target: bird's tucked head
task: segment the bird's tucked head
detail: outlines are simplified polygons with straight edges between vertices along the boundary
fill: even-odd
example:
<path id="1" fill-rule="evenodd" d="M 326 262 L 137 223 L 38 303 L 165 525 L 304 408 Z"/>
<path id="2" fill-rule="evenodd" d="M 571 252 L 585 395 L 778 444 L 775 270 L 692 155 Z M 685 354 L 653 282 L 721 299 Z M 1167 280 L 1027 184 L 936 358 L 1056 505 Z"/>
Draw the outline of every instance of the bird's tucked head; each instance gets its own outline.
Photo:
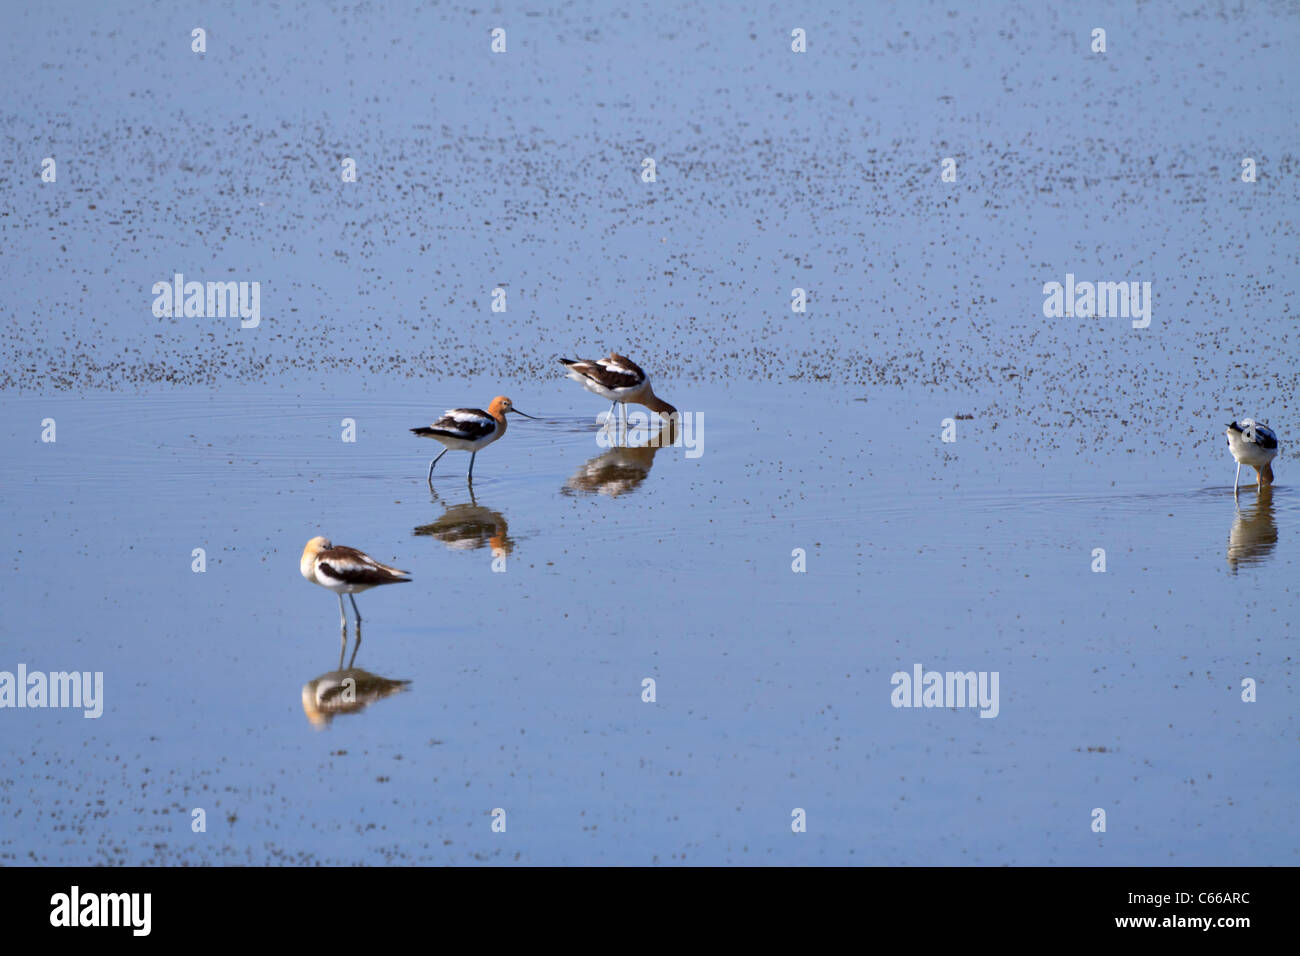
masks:
<path id="1" fill-rule="evenodd" d="M 322 551 L 327 550 L 332 546 L 330 541 L 322 536 L 316 536 L 308 541 L 303 551 L 300 561 L 300 573 L 309 580 L 314 580 L 314 564 L 317 557 Z"/>

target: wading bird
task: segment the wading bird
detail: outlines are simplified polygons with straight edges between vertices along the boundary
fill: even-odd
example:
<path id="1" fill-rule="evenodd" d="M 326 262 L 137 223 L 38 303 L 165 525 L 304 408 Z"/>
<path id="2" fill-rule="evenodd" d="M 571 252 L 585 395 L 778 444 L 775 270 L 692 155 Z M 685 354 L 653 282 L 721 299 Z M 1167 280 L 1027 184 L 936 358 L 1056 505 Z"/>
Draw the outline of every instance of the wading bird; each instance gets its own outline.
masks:
<path id="1" fill-rule="evenodd" d="M 568 377 L 582 384 L 588 390 L 612 402 L 607 423 L 612 423 L 616 406 L 623 405 L 622 414 L 626 421 L 626 403 L 640 404 L 668 419 L 678 410 L 655 395 L 645 372 L 628 358 L 612 352 L 608 358 L 593 360 L 559 360 L 568 370 Z"/>
<path id="2" fill-rule="evenodd" d="M 505 414 L 511 412 L 530 418 L 534 417 L 515 409 L 509 397 L 499 396 L 492 400 L 487 411 L 479 409 L 461 408 L 447 410 L 441 418 L 429 426 L 409 429 L 414 435 L 435 439 L 445 446 L 445 450 L 431 461 L 427 478 L 430 485 L 434 466 L 448 450 L 467 450 L 472 452 L 467 478 L 471 483 L 474 462 L 477 451 L 501 438 L 507 430 Z"/>
<path id="3" fill-rule="evenodd" d="M 346 635 L 346 617 L 342 594 L 348 594 L 356 615 L 359 636 L 361 619 L 353 594 L 381 585 L 410 582 L 409 573 L 381 563 L 361 551 L 348 547 L 334 546 L 325 537 L 317 536 L 307 542 L 300 560 L 300 571 L 304 578 L 333 592 L 338 596 L 341 628 Z"/>
<path id="4" fill-rule="evenodd" d="M 1257 488 L 1261 489 L 1274 481 L 1271 462 L 1279 452 L 1278 436 L 1266 425 L 1247 418 L 1229 424 L 1225 432 L 1230 450 L 1237 463 L 1236 478 L 1234 482 L 1234 495 L 1237 495 L 1241 465 L 1247 465 L 1257 470 Z"/>

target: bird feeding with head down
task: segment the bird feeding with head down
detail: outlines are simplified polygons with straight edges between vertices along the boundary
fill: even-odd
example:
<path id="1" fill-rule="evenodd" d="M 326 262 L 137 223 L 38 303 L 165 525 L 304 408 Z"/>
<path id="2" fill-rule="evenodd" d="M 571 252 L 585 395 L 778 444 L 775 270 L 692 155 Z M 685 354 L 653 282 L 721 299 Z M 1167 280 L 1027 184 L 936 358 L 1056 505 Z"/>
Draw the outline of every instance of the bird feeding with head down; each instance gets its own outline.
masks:
<path id="1" fill-rule="evenodd" d="M 608 358 L 592 360 L 559 360 L 568 370 L 568 377 L 580 383 L 589 391 L 611 401 L 611 408 L 606 423 L 612 423 L 616 407 L 622 405 L 623 416 L 626 421 L 626 403 L 642 404 L 668 421 L 677 412 L 676 408 L 655 395 L 647 374 L 627 357 L 612 352 Z"/>
<path id="2" fill-rule="evenodd" d="M 353 595 L 377 586 L 398 583 L 408 583 L 411 579 L 408 572 L 384 564 L 356 549 L 343 546 L 335 546 L 323 536 L 317 536 L 307 542 L 300 560 L 300 571 L 304 578 L 335 593 L 339 601 L 341 629 L 346 630 L 346 616 L 342 595 L 347 594 L 353 606 L 359 630 L 361 618 Z"/>
<path id="3" fill-rule="evenodd" d="M 496 441 L 505 434 L 507 427 L 505 415 L 512 412 L 531 419 L 535 418 L 514 408 L 510 398 L 499 396 L 492 400 L 487 411 L 471 408 L 448 409 L 442 417 L 430 425 L 409 429 L 413 434 L 434 439 L 444 445 L 444 450 L 430 462 L 427 480 L 430 486 L 434 467 L 448 450 L 466 450 L 472 452 L 467 478 L 470 483 L 477 451 Z"/>
<path id="4" fill-rule="evenodd" d="M 1274 479 L 1271 463 L 1278 453 L 1279 445 L 1276 434 L 1265 424 L 1247 418 L 1229 423 L 1225 432 L 1230 450 L 1237 463 L 1237 470 L 1234 482 L 1234 495 L 1237 494 L 1241 468 L 1243 464 L 1254 468 L 1257 473 L 1257 490 L 1273 483 Z"/>

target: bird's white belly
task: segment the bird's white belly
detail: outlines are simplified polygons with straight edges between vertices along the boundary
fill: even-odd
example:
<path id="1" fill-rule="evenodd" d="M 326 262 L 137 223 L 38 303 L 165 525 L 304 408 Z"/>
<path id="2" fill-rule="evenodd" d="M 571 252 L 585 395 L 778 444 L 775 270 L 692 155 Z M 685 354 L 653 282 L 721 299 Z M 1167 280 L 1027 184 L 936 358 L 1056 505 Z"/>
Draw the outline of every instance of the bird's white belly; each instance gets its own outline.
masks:
<path id="1" fill-rule="evenodd" d="M 447 436 L 434 435 L 430 436 L 449 449 L 456 450 L 474 451 L 482 448 L 498 439 L 502 433 L 499 428 L 492 434 L 480 439 L 471 440 Z"/>
<path id="2" fill-rule="evenodd" d="M 643 395 L 646 388 L 645 383 L 635 386 L 611 389 L 603 386 L 589 379 L 583 377 L 578 379 L 586 389 L 612 402 L 637 402 Z"/>
<path id="3" fill-rule="evenodd" d="M 314 582 L 336 594 L 349 594 L 360 593 L 374 586 L 369 584 L 355 584 L 329 577 L 318 569 L 315 573 Z"/>
<path id="4" fill-rule="evenodd" d="M 1243 441 L 1237 432 L 1228 429 L 1227 435 L 1231 453 L 1237 462 L 1254 467 L 1258 467 L 1270 461 L 1276 454 L 1276 449 L 1266 449 L 1255 443 Z"/>

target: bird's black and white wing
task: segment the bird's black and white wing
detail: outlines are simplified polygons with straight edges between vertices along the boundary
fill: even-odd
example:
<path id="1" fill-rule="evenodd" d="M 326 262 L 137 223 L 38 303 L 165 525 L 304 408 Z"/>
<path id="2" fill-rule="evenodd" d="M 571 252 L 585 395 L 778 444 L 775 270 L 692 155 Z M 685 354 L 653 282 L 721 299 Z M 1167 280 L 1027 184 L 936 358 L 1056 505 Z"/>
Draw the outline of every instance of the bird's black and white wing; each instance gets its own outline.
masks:
<path id="1" fill-rule="evenodd" d="M 1278 448 L 1278 439 L 1273 430 L 1266 425 L 1247 418 L 1239 422 L 1235 421 L 1229 424 L 1228 428 L 1239 434 L 1242 441 L 1249 444 L 1254 444 L 1265 450 L 1274 450 Z"/>
<path id="2" fill-rule="evenodd" d="M 439 436 L 467 441 L 474 441 L 491 435 L 499 427 L 497 422 L 486 410 L 461 408 L 447 410 L 444 415 L 430 426 L 410 429 L 414 434 L 425 436 Z"/>
<path id="3" fill-rule="evenodd" d="M 360 551 L 349 547 L 337 546 L 320 552 L 315 563 L 317 576 L 330 583 L 357 585 L 374 585 L 409 581 L 409 573 L 381 563 Z"/>
<path id="4" fill-rule="evenodd" d="M 603 388 L 611 391 L 637 388 L 646 382 L 646 374 L 630 359 L 612 352 L 609 357 L 595 360 L 560 360 L 571 372 Z"/>

